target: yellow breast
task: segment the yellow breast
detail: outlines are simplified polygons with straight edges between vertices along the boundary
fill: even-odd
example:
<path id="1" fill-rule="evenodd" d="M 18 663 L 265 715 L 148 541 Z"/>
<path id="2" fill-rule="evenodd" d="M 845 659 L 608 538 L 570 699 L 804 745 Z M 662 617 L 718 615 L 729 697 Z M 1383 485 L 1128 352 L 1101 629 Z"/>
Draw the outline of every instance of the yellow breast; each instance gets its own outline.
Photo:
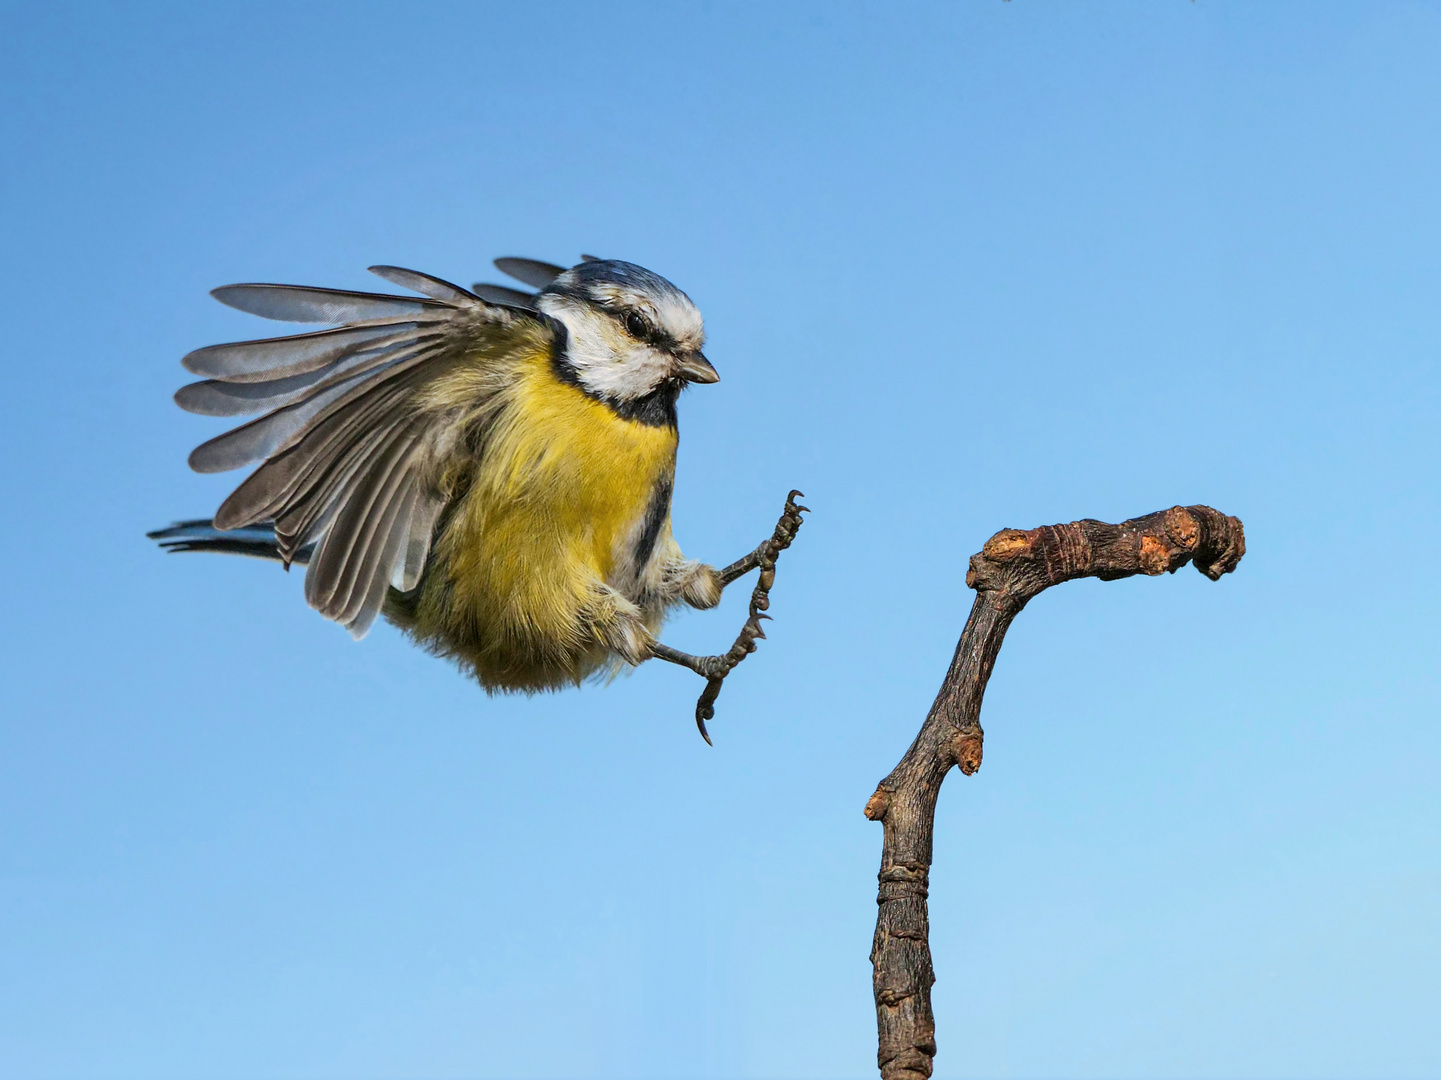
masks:
<path id="1" fill-rule="evenodd" d="M 489 687 L 532 688 L 576 679 L 595 643 L 588 638 L 582 614 L 598 583 L 610 579 L 627 544 L 632 544 L 659 484 L 673 476 L 677 438 L 674 428 L 651 426 L 620 418 L 611 409 L 554 376 L 548 355 L 537 355 L 522 364 L 486 440 L 480 466 L 438 546 L 445 577 L 443 618 L 449 640 L 442 650 L 468 663 Z"/>

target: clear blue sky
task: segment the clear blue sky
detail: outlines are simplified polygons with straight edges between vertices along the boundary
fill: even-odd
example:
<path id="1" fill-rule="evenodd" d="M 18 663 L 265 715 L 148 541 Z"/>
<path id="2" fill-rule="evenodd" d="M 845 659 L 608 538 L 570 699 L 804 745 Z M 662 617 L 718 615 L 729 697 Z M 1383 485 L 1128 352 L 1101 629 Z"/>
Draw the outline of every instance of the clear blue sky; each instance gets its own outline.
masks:
<path id="1" fill-rule="evenodd" d="M 1441 1075 L 1441 746 L 1437 560 L 1441 377 L 1441 4 L 1385 4 L 977 1 L 935 5 L 7 5 L 0 14 L 0 303 L 5 317 L 3 715 L 0 725 L 0 1075 L 21 1078 L 864 1078 L 874 1071 L 869 952 L 880 835 L 861 807 L 915 733 L 968 610 L 964 562 L 994 530 L 1207 502 L 1245 519 L 1250 552 L 1236 575 L 1074 583 L 1036 600 L 1013 627 L 985 704 L 986 766 L 942 793 L 932 893 L 940 1077 L 1071 1080 L 1429 1078 Z M 383 627 L 359 645 L 304 607 L 298 576 L 240 559 L 162 557 L 143 530 L 212 511 L 235 478 L 191 475 L 184 455 L 221 426 L 171 405 L 186 350 L 265 329 L 205 296 L 217 284 L 258 279 L 369 288 L 369 263 L 406 264 L 469 284 L 500 254 L 568 261 L 584 251 L 642 262 L 680 283 L 705 311 L 721 383 L 685 397 L 675 527 L 687 553 L 725 563 L 766 534 L 787 488 L 802 487 L 815 513 L 781 568 L 771 637 L 725 688 L 707 749 L 690 720 L 698 679 L 654 664 L 608 688 L 496 700 Z M 719 613 L 680 617 L 669 640 L 697 652 L 725 645 L 743 617 L 739 594 Z"/>

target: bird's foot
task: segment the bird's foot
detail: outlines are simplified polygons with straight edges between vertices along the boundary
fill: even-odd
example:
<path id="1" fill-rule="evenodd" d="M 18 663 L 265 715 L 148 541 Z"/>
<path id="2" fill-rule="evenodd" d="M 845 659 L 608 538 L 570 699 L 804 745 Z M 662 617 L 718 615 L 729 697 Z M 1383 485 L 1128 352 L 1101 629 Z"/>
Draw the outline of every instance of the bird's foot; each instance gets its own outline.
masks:
<path id="1" fill-rule="evenodd" d="M 753 569 L 759 568 L 761 572 L 751 596 L 748 618 L 729 650 L 722 654 L 710 656 L 693 656 L 657 642 L 650 646 L 650 656 L 686 667 L 706 679 L 707 683 L 697 703 L 695 714 L 698 730 L 707 743 L 711 743 L 705 723 L 714 717 L 714 703 L 727 676 L 745 657 L 756 650 L 758 640 L 766 637 L 760 621 L 768 619 L 769 595 L 775 579 L 775 564 L 780 552 L 788 548 L 795 538 L 808 508 L 795 503 L 802 493 L 792 489 L 773 533 L 753 551 L 718 573 L 722 584 L 727 585 Z"/>

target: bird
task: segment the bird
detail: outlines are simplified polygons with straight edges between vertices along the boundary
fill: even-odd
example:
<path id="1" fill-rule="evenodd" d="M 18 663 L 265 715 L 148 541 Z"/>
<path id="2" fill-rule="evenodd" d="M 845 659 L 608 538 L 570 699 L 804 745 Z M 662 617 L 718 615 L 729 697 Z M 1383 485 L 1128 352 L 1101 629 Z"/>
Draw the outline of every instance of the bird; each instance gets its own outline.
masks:
<path id="1" fill-rule="evenodd" d="M 714 676 L 717 667 L 662 646 L 656 637 L 667 614 L 681 604 L 704 610 L 717 605 L 726 584 L 764 561 L 765 545 L 723 570 L 684 556 L 672 534 L 671 513 L 678 441 L 677 402 L 684 387 L 717 383 L 719 375 L 704 353 L 705 326 L 695 302 L 671 281 L 633 262 L 584 256 L 570 268 L 530 258 L 496 258 L 498 270 L 536 291 L 480 282 L 469 290 L 428 274 L 385 264 L 368 269 L 412 296 L 277 284 L 235 284 L 211 291 L 225 305 L 265 318 L 327 327 L 307 333 L 208 346 L 185 355 L 182 366 L 201 378 L 175 393 L 180 408 L 209 416 L 259 416 L 196 447 L 188 464 L 201 474 L 257 466 L 208 519 L 187 520 L 147 534 L 169 551 L 231 552 L 305 566 L 304 596 L 310 606 L 360 639 L 382 616 L 431 653 L 450 659 L 492 693 L 556 690 L 660 657 Z"/>

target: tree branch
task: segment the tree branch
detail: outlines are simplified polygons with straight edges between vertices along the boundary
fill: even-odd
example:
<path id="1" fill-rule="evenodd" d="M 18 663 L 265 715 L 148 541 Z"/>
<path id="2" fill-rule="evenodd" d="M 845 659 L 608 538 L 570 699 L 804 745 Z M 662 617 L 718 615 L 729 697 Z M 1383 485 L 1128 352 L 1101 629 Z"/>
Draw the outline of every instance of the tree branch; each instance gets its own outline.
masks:
<path id="1" fill-rule="evenodd" d="M 883 822 L 884 839 L 878 890 L 878 918 L 871 957 L 878 1029 L 878 1063 L 883 1080 L 921 1080 L 931 1075 L 936 1048 L 930 992 L 934 976 L 928 940 L 928 875 L 932 860 L 934 814 L 940 786 L 952 766 L 971 776 L 981 765 L 983 738 L 979 717 L 983 694 L 1008 626 L 1031 598 L 1053 585 L 1085 576 L 1111 580 L 1139 574 L 1174 572 L 1189 561 L 1212 581 L 1233 570 L 1246 551 L 1242 523 L 1207 506 L 1176 507 L 1115 525 L 1089 520 L 1022 531 L 1009 529 L 996 533 L 970 561 L 966 584 L 977 591 L 973 606 L 942 687 L 913 744 L 892 772 L 881 782 L 865 807 L 866 817 Z"/>

